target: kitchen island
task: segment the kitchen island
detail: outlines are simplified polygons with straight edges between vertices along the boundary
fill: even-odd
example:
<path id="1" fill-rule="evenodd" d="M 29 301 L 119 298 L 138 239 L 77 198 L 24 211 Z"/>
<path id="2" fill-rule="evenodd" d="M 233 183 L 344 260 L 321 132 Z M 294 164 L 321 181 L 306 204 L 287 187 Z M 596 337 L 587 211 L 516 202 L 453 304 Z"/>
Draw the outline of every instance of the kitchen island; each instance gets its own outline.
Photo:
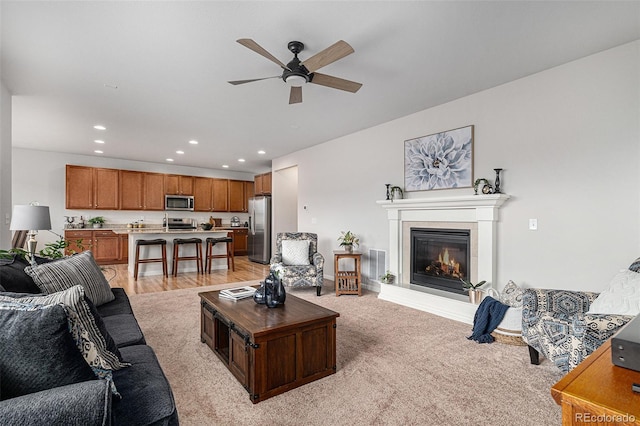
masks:
<path id="1" fill-rule="evenodd" d="M 200 229 L 191 230 L 183 229 L 145 228 L 133 229 L 127 228 L 125 229 L 113 229 L 112 232 L 119 234 L 128 234 L 128 272 L 131 277 L 134 273 L 136 245 L 136 241 L 144 239 L 165 239 L 167 243 L 167 261 L 169 275 L 172 271 L 173 251 L 173 238 L 200 238 L 203 242 L 202 246 L 203 268 L 206 245 L 206 238 L 211 237 L 219 238 L 228 236 L 229 229 L 215 228 L 208 231 Z M 148 263 L 139 265 L 138 276 L 162 275 L 162 263 Z M 141 246 L 140 258 L 161 258 L 161 246 Z M 195 261 L 180 261 L 178 273 L 189 272 L 197 272 L 197 266 Z M 227 269 L 226 259 L 212 259 L 212 269 Z M 195 248 L 191 246 L 180 247 L 181 255 L 195 256 Z M 213 248 L 213 254 L 226 254 L 226 244 L 216 244 Z"/>

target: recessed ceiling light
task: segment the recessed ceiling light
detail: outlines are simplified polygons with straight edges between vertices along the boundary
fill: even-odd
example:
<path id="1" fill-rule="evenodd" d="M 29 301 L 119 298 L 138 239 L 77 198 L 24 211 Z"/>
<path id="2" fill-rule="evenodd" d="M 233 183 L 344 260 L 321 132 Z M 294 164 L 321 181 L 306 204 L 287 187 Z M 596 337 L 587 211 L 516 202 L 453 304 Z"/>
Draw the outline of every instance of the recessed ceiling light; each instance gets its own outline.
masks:
<path id="1" fill-rule="evenodd" d="M 259 150 L 258 153 L 258 154 L 263 155 L 267 153 L 263 150 Z"/>
<path id="2" fill-rule="evenodd" d="M 198 141 L 196 140 L 190 140 L 189 143 L 193 145 L 197 145 L 198 143 Z"/>
<path id="3" fill-rule="evenodd" d="M 101 150 L 94 150 L 94 153 L 101 154 L 104 152 Z"/>
<path id="4" fill-rule="evenodd" d="M 180 155 L 184 154 L 184 151 L 180 150 L 176 151 L 176 154 L 180 154 Z"/>
<path id="5" fill-rule="evenodd" d="M 244 158 L 240 158 L 239 157 L 238 162 L 245 162 L 245 159 Z"/>
<path id="6" fill-rule="evenodd" d="M 224 168 L 229 168 L 229 165 L 225 164 L 221 166 Z"/>
<path id="7" fill-rule="evenodd" d="M 172 162 L 175 160 L 171 158 L 167 158 L 166 161 L 168 162 Z"/>
<path id="8" fill-rule="evenodd" d="M 94 142 L 99 144 L 103 144 L 106 142 L 103 140 L 94 140 Z"/>
<path id="9" fill-rule="evenodd" d="M 102 125 L 94 125 L 93 128 L 97 130 L 106 130 L 106 127 Z"/>

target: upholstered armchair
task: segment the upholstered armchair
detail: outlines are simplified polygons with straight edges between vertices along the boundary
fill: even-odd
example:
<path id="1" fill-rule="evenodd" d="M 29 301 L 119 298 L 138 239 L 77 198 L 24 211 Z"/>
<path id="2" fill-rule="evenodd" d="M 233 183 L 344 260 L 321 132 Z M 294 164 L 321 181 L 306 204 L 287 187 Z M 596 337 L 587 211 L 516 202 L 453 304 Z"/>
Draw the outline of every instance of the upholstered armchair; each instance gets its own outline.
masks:
<path id="1" fill-rule="evenodd" d="M 297 232 L 299 233 L 278 233 L 276 240 L 276 251 L 270 261 L 271 269 L 277 268 L 282 271 L 280 278 L 283 284 L 288 287 L 316 286 L 317 295 L 320 296 L 323 282 L 323 273 L 324 259 L 321 253 L 317 252 L 317 234 L 311 233 Z"/>
<path id="2" fill-rule="evenodd" d="M 534 289 L 526 289 L 523 295 L 522 337 L 529 347 L 529 352 L 532 364 L 539 364 L 539 353 L 552 362 L 565 373 L 576 367 L 579 363 L 611 337 L 624 325 L 634 317 L 630 315 L 610 314 L 593 314 L 587 313 L 599 293 L 560 290 Z"/>

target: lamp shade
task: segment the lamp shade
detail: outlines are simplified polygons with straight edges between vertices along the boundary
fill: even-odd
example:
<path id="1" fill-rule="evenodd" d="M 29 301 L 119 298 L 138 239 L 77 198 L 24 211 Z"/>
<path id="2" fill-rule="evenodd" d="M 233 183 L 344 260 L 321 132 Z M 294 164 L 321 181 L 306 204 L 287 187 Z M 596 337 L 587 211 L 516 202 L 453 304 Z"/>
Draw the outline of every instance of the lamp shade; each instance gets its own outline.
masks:
<path id="1" fill-rule="evenodd" d="M 24 205 L 15 205 L 14 208 L 10 226 L 10 230 L 51 230 L 51 225 L 49 206 Z"/>

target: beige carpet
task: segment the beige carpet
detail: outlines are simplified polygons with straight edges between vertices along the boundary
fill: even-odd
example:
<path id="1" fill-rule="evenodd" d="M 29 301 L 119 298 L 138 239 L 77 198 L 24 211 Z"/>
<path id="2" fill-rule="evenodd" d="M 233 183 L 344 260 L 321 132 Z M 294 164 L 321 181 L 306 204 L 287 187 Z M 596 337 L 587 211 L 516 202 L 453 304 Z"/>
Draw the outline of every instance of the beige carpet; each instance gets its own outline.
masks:
<path id="1" fill-rule="evenodd" d="M 290 290 L 289 293 L 339 312 L 337 335 L 337 373 L 254 405 L 250 402 L 248 394 L 208 347 L 199 341 L 199 292 L 226 286 L 210 287 L 131 296 L 131 303 L 149 344 L 154 348 L 173 389 L 182 425 L 402 425 L 561 425 L 561 410 L 550 397 L 550 388 L 562 375 L 546 360 L 539 366 L 530 366 L 527 348 L 496 343 L 478 344 L 465 338 L 471 331 L 468 325 L 377 299 L 376 293 L 366 292 L 362 297 L 344 296 L 337 297 L 325 288 L 321 297 L 315 297 L 315 289 Z M 235 287 L 245 283 L 234 283 L 225 287 Z"/>

